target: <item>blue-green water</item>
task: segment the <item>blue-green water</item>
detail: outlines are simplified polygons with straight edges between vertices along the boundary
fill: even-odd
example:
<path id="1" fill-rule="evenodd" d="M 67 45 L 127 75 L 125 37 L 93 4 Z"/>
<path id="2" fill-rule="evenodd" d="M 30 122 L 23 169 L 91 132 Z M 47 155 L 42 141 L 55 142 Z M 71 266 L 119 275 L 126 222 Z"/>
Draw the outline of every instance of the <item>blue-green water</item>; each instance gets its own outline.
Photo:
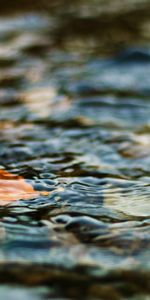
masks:
<path id="1" fill-rule="evenodd" d="M 117 1 L 110 5 L 101 2 L 78 3 L 68 6 L 65 1 L 52 6 L 43 3 L 39 6 L 44 9 L 40 12 L 38 7 L 28 7 L 28 2 L 21 7 L 10 6 L 9 15 L 3 3 L 0 21 L 0 167 L 12 173 L 21 175 L 39 191 L 48 191 L 49 195 L 25 201 L 21 200 L 0 209 L 0 300 L 19 299 L 106 299 L 111 300 L 124 299 L 149 300 L 150 266 L 149 262 L 150 232 L 150 113 L 150 86 L 149 3 L 140 1 L 138 5 L 132 1 L 124 7 Z"/>

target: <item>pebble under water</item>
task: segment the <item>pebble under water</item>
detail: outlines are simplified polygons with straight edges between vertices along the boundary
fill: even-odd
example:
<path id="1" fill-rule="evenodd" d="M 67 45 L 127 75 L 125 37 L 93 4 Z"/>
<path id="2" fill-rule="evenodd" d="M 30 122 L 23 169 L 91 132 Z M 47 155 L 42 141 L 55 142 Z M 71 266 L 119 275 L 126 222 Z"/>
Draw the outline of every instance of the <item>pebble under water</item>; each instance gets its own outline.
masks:
<path id="1" fill-rule="evenodd" d="M 149 300 L 150 286 L 150 150 L 150 52 L 148 33 L 150 29 L 147 19 L 134 20 L 135 26 L 126 27 L 120 20 L 128 14 L 132 16 L 132 10 L 123 12 L 119 6 L 115 19 L 110 17 L 110 12 L 100 18 L 101 10 L 89 10 L 88 2 L 82 6 L 69 7 L 63 3 L 64 12 L 57 2 L 52 11 L 28 9 L 18 12 L 10 11 L 8 15 L 5 8 L 0 17 L 0 169 L 4 169 L 13 174 L 20 175 L 38 191 L 46 193 L 29 200 L 17 200 L 6 206 L 0 206 L 0 300 L 83 299 L 99 299 L 116 300 L 120 299 Z M 91 31 L 86 27 L 87 21 L 91 22 Z M 143 15 L 147 17 L 147 6 Z M 136 32 L 138 21 L 141 22 Z"/>

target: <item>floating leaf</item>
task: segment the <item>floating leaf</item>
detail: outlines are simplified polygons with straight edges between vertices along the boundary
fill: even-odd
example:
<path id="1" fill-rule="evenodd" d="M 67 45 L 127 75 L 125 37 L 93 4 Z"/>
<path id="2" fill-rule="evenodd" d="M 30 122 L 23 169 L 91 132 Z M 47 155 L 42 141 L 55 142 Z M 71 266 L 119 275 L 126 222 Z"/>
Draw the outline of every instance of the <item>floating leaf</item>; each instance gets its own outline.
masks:
<path id="1" fill-rule="evenodd" d="M 42 192 L 35 191 L 31 184 L 27 183 L 23 177 L 21 176 L 14 175 L 4 170 L 0 170 L 0 205 L 5 205 L 14 201 L 22 199 L 25 200 L 34 198 L 40 195 L 40 194 L 44 194 Z M 45 196 L 45 191 L 44 193 Z"/>

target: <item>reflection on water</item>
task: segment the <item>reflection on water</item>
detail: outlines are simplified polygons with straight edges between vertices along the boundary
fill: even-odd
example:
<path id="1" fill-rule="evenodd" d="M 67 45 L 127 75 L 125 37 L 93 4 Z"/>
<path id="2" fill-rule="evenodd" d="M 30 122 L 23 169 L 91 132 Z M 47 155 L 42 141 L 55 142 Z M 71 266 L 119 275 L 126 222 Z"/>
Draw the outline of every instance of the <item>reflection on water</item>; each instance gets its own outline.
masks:
<path id="1" fill-rule="evenodd" d="M 12 173 L 23 176 L 38 192 L 34 199 L 17 201 L 10 205 L 0 208 L 0 272 L 1 284 L 0 291 L 2 300 L 11 299 L 76 299 L 109 299 L 111 292 L 111 299 L 148 299 L 149 287 L 150 207 L 149 203 L 150 187 L 150 105 L 149 101 L 150 89 L 149 1 L 129 1 L 123 7 L 120 0 L 95 2 L 79 1 L 68 4 L 64 1 L 43 2 L 41 11 L 39 13 L 40 2 L 33 4 L 22 0 L 22 5 L 17 7 L 12 0 L 7 10 L 2 0 L 2 14 L 0 20 L 0 167 Z M 48 191 L 45 197 L 41 191 Z"/>

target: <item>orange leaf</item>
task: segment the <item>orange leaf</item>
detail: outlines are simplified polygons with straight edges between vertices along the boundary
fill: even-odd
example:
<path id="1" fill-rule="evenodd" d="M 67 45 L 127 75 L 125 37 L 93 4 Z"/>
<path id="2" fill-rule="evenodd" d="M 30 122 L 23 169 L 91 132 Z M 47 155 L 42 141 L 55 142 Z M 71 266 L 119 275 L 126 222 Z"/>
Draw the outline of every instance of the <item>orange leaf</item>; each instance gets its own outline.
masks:
<path id="1" fill-rule="evenodd" d="M 34 190 L 31 184 L 27 183 L 22 176 L 19 176 L 11 174 L 4 170 L 0 170 L 0 205 L 5 205 L 12 202 L 12 201 L 21 200 L 19 199 L 25 200 L 34 198 L 38 196 L 43 193 L 41 193 L 39 192 Z"/>

